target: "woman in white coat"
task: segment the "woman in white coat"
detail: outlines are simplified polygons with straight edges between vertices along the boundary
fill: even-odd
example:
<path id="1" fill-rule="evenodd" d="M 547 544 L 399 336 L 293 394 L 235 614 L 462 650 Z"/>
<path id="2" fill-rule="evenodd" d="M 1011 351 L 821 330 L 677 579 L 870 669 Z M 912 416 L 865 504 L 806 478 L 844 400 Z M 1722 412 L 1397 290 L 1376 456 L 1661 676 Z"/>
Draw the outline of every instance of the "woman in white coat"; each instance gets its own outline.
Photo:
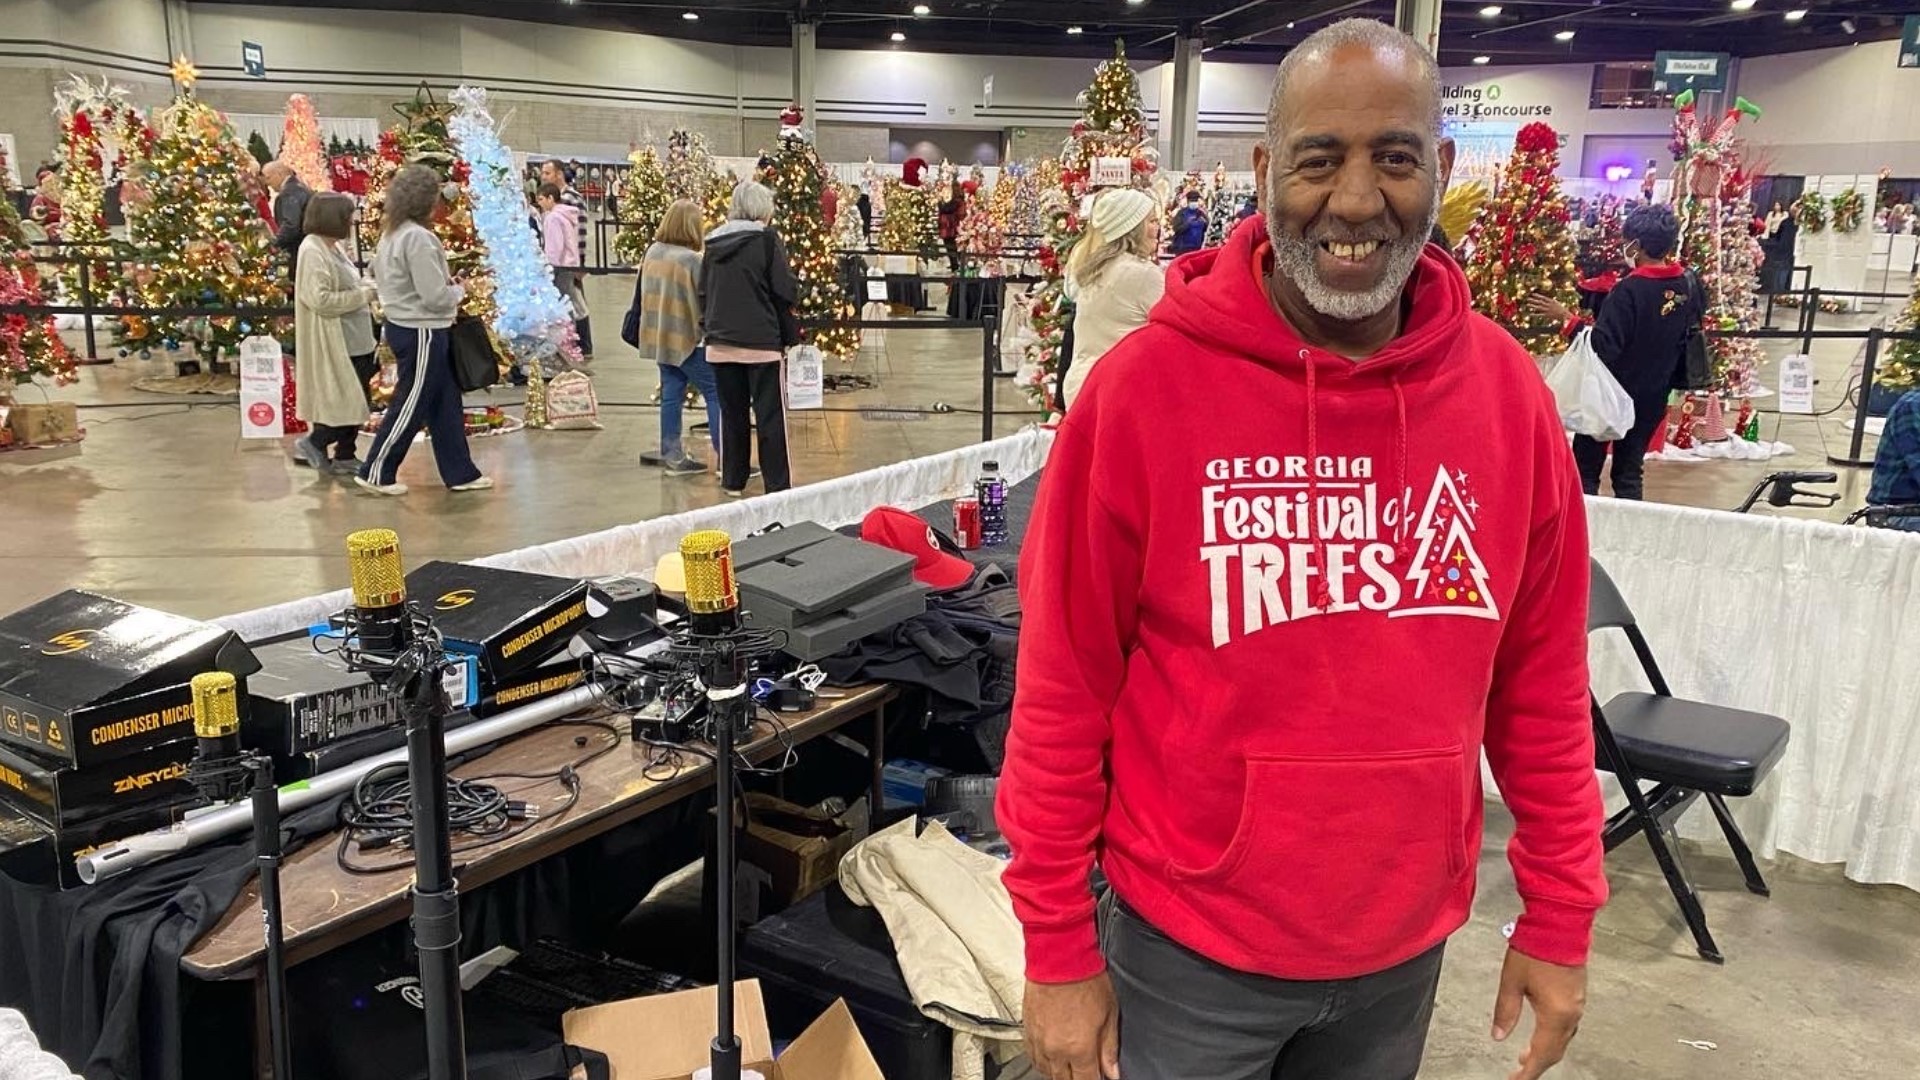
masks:
<path id="1" fill-rule="evenodd" d="M 295 287 L 296 413 L 313 428 L 293 443 L 293 456 L 298 463 L 344 476 L 355 475 L 360 465 L 355 453 L 358 432 L 370 412 L 369 383 L 378 370 L 368 293 L 351 261 L 341 248 L 352 227 L 354 201 L 344 194 L 314 194 L 303 217 L 306 235 L 300 246 Z"/>
<path id="2" fill-rule="evenodd" d="M 1073 357 L 1063 381 L 1063 402 L 1069 409 L 1097 362 L 1122 339 L 1147 324 L 1149 313 L 1165 292 L 1165 272 L 1154 260 L 1158 250 L 1160 215 L 1156 199 L 1141 190 L 1127 188 L 1102 191 L 1094 200 L 1088 231 L 1075 246 L 1066 268 L 1066 290 L 1075 304 Z"/>

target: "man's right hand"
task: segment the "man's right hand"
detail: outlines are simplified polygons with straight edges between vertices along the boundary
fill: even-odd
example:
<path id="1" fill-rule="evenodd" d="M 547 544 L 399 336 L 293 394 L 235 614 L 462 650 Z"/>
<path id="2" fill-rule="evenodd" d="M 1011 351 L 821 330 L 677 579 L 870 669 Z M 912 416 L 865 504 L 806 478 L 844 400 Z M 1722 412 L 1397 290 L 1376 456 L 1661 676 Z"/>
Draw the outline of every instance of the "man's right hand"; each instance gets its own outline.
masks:
<path id="1" fill-rule="evenodd" d="M 1054 984 L 1027 982 L 1024 1007 L 1024 1022 L 1028 1052 L 1039 1074 L 1046 1080 L 1119 1080 L 1119 1032 L 1117 1004 L 1109 977 L 1104 972 L 1092 978 L 1072 983 Z"/>

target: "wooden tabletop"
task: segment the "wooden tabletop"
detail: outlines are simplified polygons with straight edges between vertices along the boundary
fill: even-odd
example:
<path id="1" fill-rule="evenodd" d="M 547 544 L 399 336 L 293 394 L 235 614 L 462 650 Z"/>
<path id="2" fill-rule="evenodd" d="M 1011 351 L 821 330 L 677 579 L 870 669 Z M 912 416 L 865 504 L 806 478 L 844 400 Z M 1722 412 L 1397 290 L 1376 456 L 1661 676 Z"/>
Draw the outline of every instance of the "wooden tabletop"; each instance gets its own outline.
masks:
<path id="1" fill-rule="evenodd" d="M 651 763 L 651 747 L 631 742 L 624 715 L 589 714 L 581 719 L 604 719 L 620 730 L 618 737 L 599 727 L 564 722 L 538 727 L 453 770 L 455 775 L 473 777 L 510 773 L 547 774 L 611 744 L 612 750 L 578 770 L 581 786 L 578 802 L 561 814 L 568 793 L 558 781 L 501 780 L 496 783 L 512 799 L 541 807 L 541 819 L 515 836 L 463 854 L 460 849 L 474 840 L 455 836 L 455 871 L 463 892 L 484 885 L 711 785 L 712 763 L 692 754 L 679 754 L 679 765 Z M 281 873 L 284 937 L 289 965 L 312 958 L 407 916 L 412 877 L 408 852 L 351 853 L 355 865 L 400 864 L 388 872 L 365 875 L 346 872 L 337 862 L 338 832 L 315 838 L 284 862 Z M 264 956 L 257 880 L 246 887 L 219 922 L 181 959 L 184 971 L 202 979 L 251 978 Z M 784 755 L 785 749 L 876 712 L 899 694 L 891 685 L 856 687 L 811 713 L 783 715 L 784 736 L 764 720 L 743 754 L 758 763 Z"/>

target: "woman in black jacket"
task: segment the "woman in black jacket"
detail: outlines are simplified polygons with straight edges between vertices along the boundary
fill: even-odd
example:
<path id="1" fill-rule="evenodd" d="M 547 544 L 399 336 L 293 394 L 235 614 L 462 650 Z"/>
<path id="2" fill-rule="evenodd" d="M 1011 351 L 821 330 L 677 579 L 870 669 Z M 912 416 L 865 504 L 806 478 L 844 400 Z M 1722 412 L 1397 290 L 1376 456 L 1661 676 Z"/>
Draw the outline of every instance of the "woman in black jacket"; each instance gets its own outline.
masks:
<path id="1" fill-rule="evenodd" d="M 798 290 L 783 243 L 768 225 L 774 211 L 774 196 L 765 186 L 748 180 L 734 188 L 727 222 L 707 236 L 700 277 L 701 306 L 708 361 L 713 370 L 719 394 L 722 488 L 729 497 L 741 498 L 751 477 L 749 425 L 757 431 L 760 464 L 768 494 L 791 488 L 784 403 L 783 350 L 799 342 L 798 324 L 792 313 Z"/>
<path id="2" fill-rule="evenodd" d="M 1635 424 L 1622 440 L 1612 444 L 1612 487 L 1616 498 L 1642 499 L 1644 457 L 1656 426 L 1664 422 L 1669 391 L 1686 382 L 1686 351 L 1690 335 L 1700 332 L 1705 303 L 1695 279 L 1673 257 L 1678 241 L 1679 225 L 1671 207 L 1658 204 L 1635 209 L 1624 222 L 1625 255 L 1635 268 L 1607 293 L 1593 324 L 1592 348 L 1635 403 Z M 1609 446 L 1585 436 L 1574 436 L 1573 450 L 1586 494 L 1597 496 Z M 1563 304 L 1537 293 L 1527 304 L 1535 315 L 1559 320 L 1570 332 L 1579 325 L 1576 316 Z"/>

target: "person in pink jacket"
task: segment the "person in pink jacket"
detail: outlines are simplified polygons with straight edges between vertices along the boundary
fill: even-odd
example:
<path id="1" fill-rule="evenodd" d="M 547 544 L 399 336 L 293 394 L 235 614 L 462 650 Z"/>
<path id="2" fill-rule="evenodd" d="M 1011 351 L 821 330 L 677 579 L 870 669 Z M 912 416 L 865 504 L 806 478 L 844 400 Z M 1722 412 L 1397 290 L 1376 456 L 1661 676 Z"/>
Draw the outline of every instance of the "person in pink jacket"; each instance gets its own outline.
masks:
<path id="1" fill-rule="evenodd" d="M 562 201 L 562 192 L 556 184 L 541 185 L 536 194 L 536 200 L 541 216 L 543 246 L 546 259 L 553 269 L 556 288 L 569 300 L 576 320 L 583 319 L 588 311 L 580 280 L 570 268 L 581 266 L 580 231 L 581 214 L 578 208 Z"/>

